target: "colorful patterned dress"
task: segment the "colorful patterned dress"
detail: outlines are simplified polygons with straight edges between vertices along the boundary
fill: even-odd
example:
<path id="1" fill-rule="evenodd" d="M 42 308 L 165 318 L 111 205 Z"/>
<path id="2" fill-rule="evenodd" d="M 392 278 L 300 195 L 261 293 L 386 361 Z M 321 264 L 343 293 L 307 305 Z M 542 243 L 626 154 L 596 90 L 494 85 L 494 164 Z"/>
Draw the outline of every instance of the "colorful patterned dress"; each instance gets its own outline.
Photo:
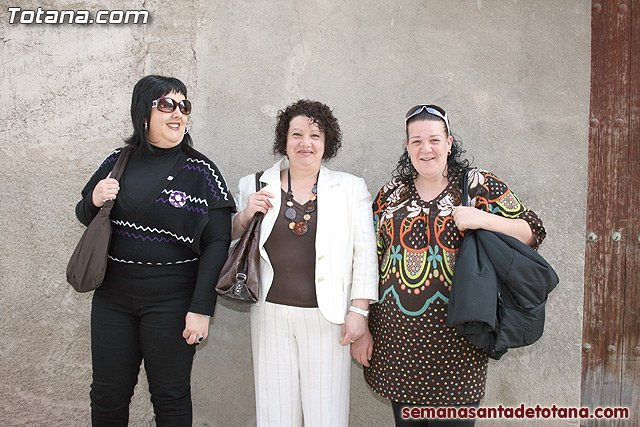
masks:
<path id="1" fill-rule="evenodd" d="M 464 234 L 457 229 L 452 217 L 453 208 L 462 204 L 461 175 L 452 180 L 437 198 L 427 202 L 420 197 L 412 180 L 408 182 L 398 179 L 392 180 L 381 189 L 374 203 L 374 219 L 376 226 L 380 277 L 379 288 L 379 303 L 371 306 L 369 325 L 374 341 L 374 349 L 369 368 L 364 368 L 365 379 L 372 389 L 381 396 L 400 403 L 437 406 L 466 404 L 479 401 L 483 397 L 486 379 L 487 355 L 446 325 L 447 307 L 456 255 Z M 531 211 L 526 209 L 508 186 L 490 172 L 474 169 L 469 172 L 469 206 L 509 218 L 520 218 L 528 221 L 538 246 L 545 237 L 545 231 L 539 218 Z"/>

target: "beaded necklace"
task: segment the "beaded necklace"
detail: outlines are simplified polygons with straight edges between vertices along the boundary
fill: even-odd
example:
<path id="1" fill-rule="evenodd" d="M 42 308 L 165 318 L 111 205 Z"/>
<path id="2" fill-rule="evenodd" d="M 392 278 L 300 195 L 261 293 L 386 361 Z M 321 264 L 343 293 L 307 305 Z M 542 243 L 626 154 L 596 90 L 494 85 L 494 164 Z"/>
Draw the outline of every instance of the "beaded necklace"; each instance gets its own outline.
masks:
<path id="1" fill-rule="evenodd" d="M 290 170 L 287 171 L 288 179 L 288 188 L 286 196 L 286 204 L 288 207 L 283 215 L 290 220 L 289 227 L 296 235 L 303 235 L 308 231 L 308 227 L 307 223 L 311 217 L 311 214 L 316 210 L 317 190 L 317 177 L 312 190 L 312 195 L 309 201 L 305 204 L 304 209 L 305 214 L 303 217 L 304 221 L 295 221 L 297 215 L 296 211 L 293 207 L 293 194 L 291 188 L 291 183 Z"/>

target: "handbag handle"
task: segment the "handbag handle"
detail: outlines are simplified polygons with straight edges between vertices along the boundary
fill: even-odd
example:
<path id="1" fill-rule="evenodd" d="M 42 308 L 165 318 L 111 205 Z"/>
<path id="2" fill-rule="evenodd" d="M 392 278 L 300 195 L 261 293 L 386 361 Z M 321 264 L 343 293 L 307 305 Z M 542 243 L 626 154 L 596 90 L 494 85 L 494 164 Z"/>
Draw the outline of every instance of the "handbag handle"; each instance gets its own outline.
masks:
<path id="1" fill-rule="evenodd" d="M 117 160 L 111 173 L 111 178 L 119 180 L 123 174 L 125 168 L 131 154 L 131 147 L 124 147 L 122 150 L 120 155 Z"/>
<path id="2" fill-rule="evenodd" d="M 469 170 L 465 168 L 462 183 L 462 206 L 468 206 L 468 178 Z"/>
<path id="3" fill-rule="evenodd" d="M 111 178 L 115 179 L 119 181 L 123 174 L 126 166 L 130 157 L 132 151 L 131 147 L 124 147 L 121 152 L 111 172 Z M 112 208 L 114 204 L 114 199 L 108 199 L 101 208 L 101 210 L 104 209 L 107 214 L 109 213 Z"/>
<path id="4" fill-rule="evenodd" d="M 260 171 L 255 173 L 255 185 L 256 191 L 258 191 L 264 187 L 264 184 L 261 182 L 260 181 L 261 176 L 263 175 L 264 171 Z"/>
<path id="5" fill-rule="evenodd" d="M 265 185 L 265 184 L 260 181 L 261 176 L 263 175 L 264 171 L 259 171 L 254 174 L 255 178 L 255 186 L 256 192 L 261 190 Z M 265 215 L 261 212 L 257 212 L 253 215 L 259 217 Z"/>

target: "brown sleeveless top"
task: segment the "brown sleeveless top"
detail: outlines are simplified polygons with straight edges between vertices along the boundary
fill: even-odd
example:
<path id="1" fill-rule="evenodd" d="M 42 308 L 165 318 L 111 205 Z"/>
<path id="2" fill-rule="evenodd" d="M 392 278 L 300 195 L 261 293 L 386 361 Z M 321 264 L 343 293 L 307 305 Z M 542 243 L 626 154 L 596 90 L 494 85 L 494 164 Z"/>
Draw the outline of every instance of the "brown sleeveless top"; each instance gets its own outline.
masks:
<path id="1" fill-rule="evenodd" d="M 295 234 L 289 227 L 290 220 L 284 217 L 284 213 L 287 208 L 285 201 L 287 193 L 281 189 L 282 195 L 282 203 L 273 229 L 264 246 L 274 270 L 274 277 L 266 301 L 279 304 L 301 307 L 318 307 L 315 286 L 315 244 L 318 207 L 316 200 L 316 211 L 311 214 L 311 219 L 307 222 L 308 232 L 300 236 Z M 293 200 L 293 207 L 296 211 L 296 220 L 300 220 L 304 215 L 304 206 Z"/>

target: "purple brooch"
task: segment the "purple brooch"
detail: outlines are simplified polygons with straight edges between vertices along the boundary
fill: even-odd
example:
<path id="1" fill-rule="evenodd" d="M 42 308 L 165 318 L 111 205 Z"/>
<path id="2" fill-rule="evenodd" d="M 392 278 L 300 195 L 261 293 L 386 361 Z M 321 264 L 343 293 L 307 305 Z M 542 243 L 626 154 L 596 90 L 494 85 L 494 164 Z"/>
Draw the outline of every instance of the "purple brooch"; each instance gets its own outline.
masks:
<path id="1" fill-rule="evenodd" d="M 185 206 L 186 202 L 186 195 L 184 192 L 180 191 L 172 191 L 169 198 L 169 201 L 171 205 L 177 208 L 181 208 Z"/>

